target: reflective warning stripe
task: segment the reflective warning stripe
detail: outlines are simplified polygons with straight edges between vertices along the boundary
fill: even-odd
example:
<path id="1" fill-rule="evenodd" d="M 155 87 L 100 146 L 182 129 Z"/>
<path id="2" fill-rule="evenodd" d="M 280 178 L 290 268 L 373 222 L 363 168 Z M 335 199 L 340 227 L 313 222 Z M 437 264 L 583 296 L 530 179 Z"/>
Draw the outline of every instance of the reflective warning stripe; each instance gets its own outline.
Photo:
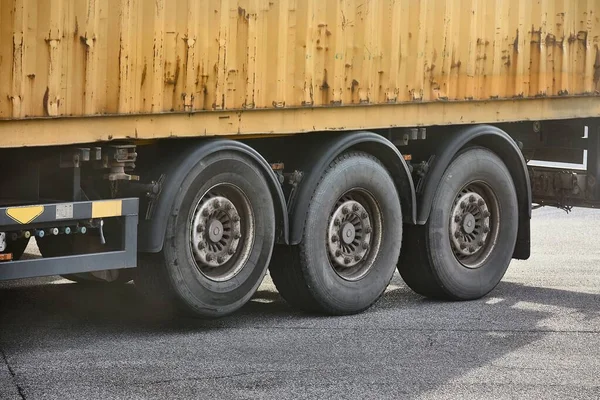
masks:
<path id="1" fill-rule="evenodd" d="M 102 218 L 120 216 L 122 215 L 122 200 L 110 200 L 106 201 L 96 201 L 92 203 L 92 218 Z"/>

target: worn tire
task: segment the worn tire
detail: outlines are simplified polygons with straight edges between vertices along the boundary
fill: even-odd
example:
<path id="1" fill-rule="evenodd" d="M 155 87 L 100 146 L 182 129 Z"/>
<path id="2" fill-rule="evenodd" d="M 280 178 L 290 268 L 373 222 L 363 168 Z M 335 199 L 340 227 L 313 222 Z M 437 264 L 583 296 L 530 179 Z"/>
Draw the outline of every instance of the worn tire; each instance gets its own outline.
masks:
<path id="1" fill-rule="evenodd" d="M 430 215 L 427 224 L 423 226 L 406 226 L 401 255 L 398 264 L 398 269 L 406 284 L 417 293 L 427 297 L 452 300 L 472 300 L 484 296 L 494 289 L 503 277 L 511 261 L 516 242 L 518 225 L 518 206 L 515 188 L 510 173 L 501 159 L 494 153 L 484 148 L 474 147 L 462 152 L 455 158 L 444 173 L 434 198 Z M 487 195 L 489 200 L 483 203 L 487 209 L 490 202 L 490 217 L 481 223 L 490 232 L 484 240 L 478 241 L 477 248 L 483 241 L 484 245 L 471 256 L 464 256 L 453 242 L 451 231 L 452 218 L 457 218 L 454 222 L 458 224 L 464 223 L 460 213 L 456 214 L 456 201 L 471 188 L 481 187 L 483 195 Z M 497 216 L 493 215 L 493 206 L 497 208 Z M 459 230 L 458 236 L 463 237 L 464 231 Z M 491 240 L 496 237 L 495 243 Z"/>
<path id="2" fill-rule="evenodd" d="M 169 312 L 182 312 L 203 317 L 219 317 L 232 313 L 248 302 L 263 280 L 273 250 L 275 235 L 275 211 L 268 185 L 260 169 L 251 159 L 234 152 L 220 152 L 200 161 L 189 173 L 183 182 L 174 202 L 173 210 L 168 221 L 163 250 L 156 254 L 140 254 L 134 280 L 135 284 L 150 302 Z M 214 275 L 200 260 L 190 244 L 193 237 L 191 223 L 208 200 L 204 200 L 213 192 L 234 202 L 234 207 L 247 210 L 246 217 L 241 214 L 239 221 L 244 232 L 239 240 L 238 249 L 223 266 L 223 276 L 218 275 L 218 269 L 214 269 Z M 228 278 L 231 273 L 226 269 L 231 263 L 231 271 L 238 271 L 235 276 Z M 239 190 L 239 195 L 226 190 Z"/>
<path id="3" fill-rule="evenodd" d="M 271 276 L 282 297 L 291 305 L 304 311 L 337 315 L 342 315 L 358 313 L 368 308 L 376 302 L 384 292 L 392 277 L 400 250 L 402 231 L 402 216 L 399 198 L 390 174 L 376 158 L 362 152 L 349 152 L 338 157 L 324 172 L 311 200 L 306 216 L 303 236 L 300 244 L 296 246 L 277 246 L 270 267 Z M 368 222 L 372 227 L 372 242 L 368 250 L 356 267 L 345 269 L 330 249 L 328 242 L 337 210 L 345 204 L 344 199 L 353 198 L 353 193 L 357 193 L 356 198 L 364 203 L 369 216 Z M 342 238 L 344 224 L 343 220 L 339 231 Z M 361 271 L 361 264 L 367 269 Z M 359 240 L 367 240 L 365 235 Z M 352 275 L 353 268 L 357 272 Z"/>

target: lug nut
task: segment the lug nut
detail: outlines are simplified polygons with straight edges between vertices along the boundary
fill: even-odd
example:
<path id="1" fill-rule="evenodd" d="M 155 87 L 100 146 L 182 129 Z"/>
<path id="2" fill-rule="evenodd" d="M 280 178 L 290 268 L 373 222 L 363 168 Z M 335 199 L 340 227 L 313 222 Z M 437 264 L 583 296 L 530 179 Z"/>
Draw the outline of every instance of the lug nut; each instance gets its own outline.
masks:
<path id="1" fill-rule="evenodd" d="M 482 247 L 484 244 L 485 243 L 481 240 L 477 243 L 479 247 Z"/>
<path id="2" fill-rule="evenodd" d="M 213 207 L 216 208 L 220 208 L 221 204 L 219 200 L 217 199 L 213 201 Z"/>
<path id="3" fill-rule="evenodd" d="M 336 257 L 340 257 L 342 254 L 341 249 L 340 251 L 339 249 L 335 251 L 335 255 Z"/>
<path id="4" fill-rule="evenodd" d="M 339 238 L 337 235 L 333 235 L 331 238 L 331 241 L 335 243 L 336 242 L 340 239 Z"/>
<path id="5" fill-rule="evenodd" d="M 198 233 L 202 233 L 204 230 L 204 226 L 202 225 L 198 225 L 197 227 L 197 231 Z"/>
<path id="6" fill-rule="evenodd" d="M 341 223 L 340 219 L 336 218 L 334 221 L 334 225 L 337 226 L 339 226 Z"/>
<path id="7" fill-rule="evenodd" d="M 203 242 L 199 242 L 197 246 L 199 250 L 203 250 L 206 246 L 207 245 Z"/>
<path id="8" fill-rule="evenodd" d="M 225 260 L 223 256 L 218 256 L 217 261 L 217 263 L 222 264 Z"/>
<path id="9" fill-rule="evenodd" d="M 231 210 L 232 207 L 230 203 L 228 201 L 226 204 L 225 202 L 224 209 L 227 211 Z"/>
<path id="10" fill-rule="evenodd" d="M 342 213 L 344 214 L 348 214 L 349 212 L 349 211 L 348 207 L 344 206 L 342 209 Z"/>
<path id="11" fill-rule="evenodd" d="M 354 258 L 355 261 L 359 261 L 361 260 L 361 256 L 357 255 L 355 255 Z"/>
<path id="12" fill-rule="evenodd" d="M 228 254 L 231 255 L 233 255 L 235 253 L 235 249 L 230 247 L 228 250 Z"/>
<path id="13" fill-rule="evenodd" d="M 355 213 L 356 212 L 359 210 L 359 206 L 357 204 L 353 204 L 352 209 Z"/>
<path id="14" fill-rule="evenodd" d="M 455 234 L 454 233 L 455 238 L 459 239 L 461 237 L 461 233 L 458 231 L 456 231 Z"/>
<path id="15" fill-rule="evenodd" d="M 479 199 L 478 202 L 478 206 L 484 206 L 485 203 L 483 199 Z"/>
<path id="16" fill-rule="evenodd" d="M 490 217 L 490 215 L 489 211 L 484 211 L 483 213 L 483 217 L 486 218 Z"/>
<path id="17" fill-rule="evenodd" d="M 368 217 L 368 216 L 367 212 L 362 212 L 361 214 L 361 218 L 363 219 L 367 219 Z"/>
<path id="18" fill-rule="evenodd" d="M 469 252 L 471 252 L 471 253 L 475 252 L 475 248 L 472 246 L 469 247 Z"/>
<path id="19" fill-rule="evenodd" d="M 461 208 L 464 209 L 467 207 L 467 203 L 466 202 L 462 202 L 460 205 Z"/>
<path id="20" fill-rule="evenodd" d="M 365 230 L 365 232 L 368 234 L 372 233 L 372 227 L 368 226 L 370 227 L 366 227 Z"/>
<path id="21" fill-rule="evenodd" d="M 344 263 L 347 264 L 348 264 L 352 261 L 350 257 L 345 257 L 344 259 Z"/>
<path id="22" fill-rule="evenodd" d="M 463 250 L 467 248 L 467 245 L 465 243 L 461 243 L 460 246 L 461 250 Z"/>
<path id="23" fill-rule="evenodd" d="M 366 250 L 366 248 L 367 250 L 369 246 L 367 242 L 363 242 L 361 246 L 362 246 L 362 248 Z"/>
<path id="24" fill-rule="evenodd" d="M 460 222 L 461 218 L 459 215 L 457 215 L 454 217 L 454 221 L 457 223 Z"/>
<path id="25" fill-rule="evenodd" d="M 475 196 L 473 195 L 472 194 L 469 198 L 469 202 L 474 203 L 476 200 Z"/>
<path id="26" fill-rule="evenodd" d="M 240 239 L 241 237 L 241 233 L 239 232 L 235 232 L 234 235 L 234 239 Z"/>
<path id="27" fill-rule="evenodd" d="M 240 220 L 239 214 L 238 216 L 237 214 L 232 217 L 233 222 L 239 222 Z"/>
<path id="28" fill-rule="evenodd" d="M 206 260 L 209 262 L 213 261 L 214 258 L 212 254 L 207 254 L 206 256 Z"/>
<path id="29" fill-rule="evenodd" d="M 202 212 L 202 215 L 206 217 L 209 216 L 209 211 L 208 209 L 204 209 Z"/>
<path id="30" fill-rule="evenodd" d="M 488 226 L 484 226 L 483 231 L 484 233 L 488 233 L 490 232 L 490 228 Z"/>

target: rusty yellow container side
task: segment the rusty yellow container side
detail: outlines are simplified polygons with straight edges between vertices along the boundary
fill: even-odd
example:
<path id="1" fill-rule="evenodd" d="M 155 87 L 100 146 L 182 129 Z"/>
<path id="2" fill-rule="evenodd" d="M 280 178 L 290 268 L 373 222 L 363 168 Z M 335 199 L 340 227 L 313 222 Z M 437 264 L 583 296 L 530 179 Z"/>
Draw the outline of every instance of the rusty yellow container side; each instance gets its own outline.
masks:
<path id="1" fill-rule="evenodd" d="M 175 136 L 280 133 L 327 130 L 600 116 L 600 0 L 0 0 L 0 147 L 94 141 L 123 137 L 152 138 Z M 84 116 L 117 116 L 94 119 L 95 129 Z"/>

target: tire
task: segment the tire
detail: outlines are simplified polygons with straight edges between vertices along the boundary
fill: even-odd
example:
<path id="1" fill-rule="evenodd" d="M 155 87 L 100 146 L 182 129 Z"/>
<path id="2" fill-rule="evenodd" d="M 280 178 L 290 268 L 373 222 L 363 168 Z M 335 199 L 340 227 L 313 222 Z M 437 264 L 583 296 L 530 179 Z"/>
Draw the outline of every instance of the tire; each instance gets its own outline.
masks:
<path id="1" fill-rule="evenodd" d="M 518 206 L 516 192 L 511 175 L 502 160 L 492 152 L 484 148 L 472 147 L 459 154 L 445 171 L 433 200 L 431 212 L 426 225 L 405 227 L 406 231 L 403 248 L 397 267 L 406 284 L 417 293 L 427 297 L 451 300 L 471 300 L 481 298 L 493 290 L 502 279 L 511 261 L 516 242 L 518 225 Z"/>
<path id="2" fill-rule="evenodd" d="M 314 193 L 306 215 L 304 232 L 299 246 L 277 246 L 270 267 L 271 276 L 282 297 L 291 305 L 304 311 L 337 315 L 355 314 L 364 311 L 375 303 L 385 291 L 393 275 L 400 250 L 402 234 L 402 215 L 399 198 L 390 174 L 376 158 L 362 152 L 349 152 L 338 157 L 323 174 Z M 348 241 L 355 239 L 349 245 L 344 238 L 348 231 L 355 233 L 346 237 Z M 361 247 L 366 241 L 369 246 Z"/>
<path id="3" fill-rule="evenodd" d="M 46 236 L 36 239 L 39 250 L 43 257 L 58 257 L 70 255 L 76 253 L 80 250 L 90 251 L 95 249 L 100 252 L 102 247 L 97 244 L 90 244 L 90 240 L 99 243 L 100 239 L 93 236 L 77 236 L 73 235 L 68 237 L 62 236 Z M 131 281 L 133 277 L 131 269 L 121 269 L 123 270 L 98 271 L 110 276 L 110 280 L 102 279 L 89 272 L 72 274 L 60 275 L 63 278 L 79 284 L 98 285 L 120 285 L 125 284 Z"/>
<path id="4" fill-rule="evenodd" d="M 232 313 L 244 305 L 253 295 L 264 278 L 272 253 L 275 237 L 275 214 L 273 201 L 266 181 L 258 166 L 248 158 L 235 152 L 221 152 L 210 156 L 198 163 L 189 173 L 183 182 L 174 203 L 173 212 L 168 222 L 163 250 L 156 254 L 140 254 L 134 282 L 147 299 L 168 312 L 181 311 L 203 317 L 219 317 Z"/>
<path id="5" fill-rule="evenodd" d="M 6 248 L 3 253 L 13 253 L 13 260 L 19 260 L 23 255 L 28 245 L 30 238 L 23 238 L 25 237 L 14 240 L 8 240 Z"/>

